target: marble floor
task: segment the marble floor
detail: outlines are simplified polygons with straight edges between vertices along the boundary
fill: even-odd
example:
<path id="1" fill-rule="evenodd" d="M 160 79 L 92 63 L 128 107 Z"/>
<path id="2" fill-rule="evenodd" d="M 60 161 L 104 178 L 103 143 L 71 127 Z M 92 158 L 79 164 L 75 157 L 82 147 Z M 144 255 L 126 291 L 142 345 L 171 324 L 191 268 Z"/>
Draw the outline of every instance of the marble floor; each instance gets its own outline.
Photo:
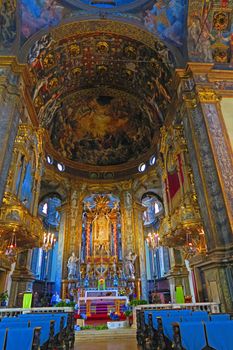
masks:
<path id="1" fill-rule="evenodd" d="M 93 340 L 89 342 L 85 342 L 81 343 L 80 341 L 77 345 L 76 344 L 74 350 L 138 350 L 138 348 L 136 344 L 136 340 L 133 339 L 129 340 L 117 339 L 113 339 L 115 340 L 105 340 L 107 341 L 102 340 L 98 342 L 93 341 Z"/>

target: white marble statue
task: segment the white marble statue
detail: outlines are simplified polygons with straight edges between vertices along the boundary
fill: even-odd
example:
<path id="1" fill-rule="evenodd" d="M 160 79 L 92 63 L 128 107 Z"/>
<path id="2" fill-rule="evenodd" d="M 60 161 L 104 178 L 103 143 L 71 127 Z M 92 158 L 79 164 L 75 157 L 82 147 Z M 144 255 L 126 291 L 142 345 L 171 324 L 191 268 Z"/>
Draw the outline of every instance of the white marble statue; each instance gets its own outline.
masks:
<path id="1" fill-rule="evenodd" d="M 77 268 L 78 266 L 77 265 L 79 260 L 80 259 L 76 257 L 74 252 L 71 253 L 73 254 L 69 257 L 67 265 L 68 269 L 68 279 L 70 280 L 76 278 L 77 278 Z"/>
<path id="2" fill-rule="evenodd" d="M 125 259 L 125 271 L 126 277 L 130 278 L 131 279 L 135 279 L 135 269 L 134 264 L 137 257 L 137 256 L 131 249 L 126 256 Z"/>

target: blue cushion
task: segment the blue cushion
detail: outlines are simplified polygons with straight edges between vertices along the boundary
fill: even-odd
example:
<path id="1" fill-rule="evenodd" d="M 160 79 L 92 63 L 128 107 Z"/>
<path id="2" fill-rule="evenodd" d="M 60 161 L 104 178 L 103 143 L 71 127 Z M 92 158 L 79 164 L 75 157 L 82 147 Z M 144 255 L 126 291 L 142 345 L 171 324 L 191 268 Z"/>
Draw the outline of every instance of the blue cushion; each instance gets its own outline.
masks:
<path id="1" fill-rule="evenodd" d="M 211 314 L 211 320 L 218 321 L 226 320 L 230 320 L 230 315 L 228 314 Z"/>
<path id="2" fill-rule="evenodd" d="M 171 318 L 165 318 L 167 319 L 162 318 L 163 332 L 166 337 L 171 341 L 173 341 L 173 323 L 178 322 L 179 322 L 179 318 L 175 317 L 177 318 L 173 318 L 169 317 Z"/>
<path id="3" fill-rule="evenodd" d="M 233 331 L 233 321 L 213 321 L 205 324 L 207 335 L 208 342 L 209 346 L 210 346 L 218 350 L 232 350 L 233 348 L 233 343 L 232 339 Z"/>
<path id="4" fill-rule="evenodd" d="M 28 326 L 28 321 L 24 322 L 18 322 L 12 323 L 14 322 L 8 323 L 0 323 L 0 329 L 13 328 L 25 328 L 26 326 L 26 329 L 29 325 Z"/>
<path id="5" fill-rule="evenodd" d="M 181 339 L 181 343 L 183 347 L 187 350 L 202 350 L 206 345 L 206 339 L 205 335 L 204 326 L 201 322 L 193 322 L 191 323 L 183 322 L 179 324 Z"/>
<path id="6" fill-rule="evenodd" d="M 6 337 L 6 329 L 0 329 L 0 350 L 4 350 L 5 341 Z"/>
<path id="7" fill-rule="evenodd" d="M 20 349 L 25 350 L 31 350 L 32 348 L 34 333 L 34 328 L 19 328 L 13 329 L 15 328 L 9 328 L 8 331 L 7 341 L 6 350 L 15 350 L 18 348 L 15 344 L 20 345 Z"/>
<path id="8" fill-rule="evenodd" d="M 50 334 L 50 321 L 46 322 L 38 321 L 34 321 L 34 320 L 30 322 L 31 326 L 31 328 L 40 327 L 41 327 L 40 342 L 40 346 L 41 346 L 49 340 Z"/>

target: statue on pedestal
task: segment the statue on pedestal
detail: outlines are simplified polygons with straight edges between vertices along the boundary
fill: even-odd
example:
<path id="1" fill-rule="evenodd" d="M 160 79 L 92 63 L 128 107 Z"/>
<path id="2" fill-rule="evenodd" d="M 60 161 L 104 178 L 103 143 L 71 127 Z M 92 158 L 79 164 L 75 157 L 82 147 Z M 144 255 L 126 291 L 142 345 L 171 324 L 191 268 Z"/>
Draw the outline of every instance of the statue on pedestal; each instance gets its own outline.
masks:
<path id="1" fill-rule="evenodd" d="M 76 257 L 74 252 L 71 253 L 73 254 L 69 257 L 67 265 L 68 269 L 68 280 L 74 279 L 77 278 L 77 265 L 79 260 L 80 259 Z"/>
<path id="2" fill-rule="evenodd" d="M 131 249 L 126 256 L 125 259 L 125 271 L 126 277 L 128 277 L 130 279 L 135 279 L 135 269 L 134 264 L 137 257 L 137 256 Z"/>

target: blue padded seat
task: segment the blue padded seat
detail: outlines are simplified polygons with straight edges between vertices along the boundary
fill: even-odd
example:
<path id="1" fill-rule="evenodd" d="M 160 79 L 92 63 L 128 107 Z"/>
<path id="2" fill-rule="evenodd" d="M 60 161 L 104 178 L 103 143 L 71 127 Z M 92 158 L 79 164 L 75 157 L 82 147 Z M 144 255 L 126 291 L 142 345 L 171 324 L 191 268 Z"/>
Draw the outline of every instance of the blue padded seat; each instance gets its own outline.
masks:
<path id="1" fill-rule="evenodd" d="M 213 349 L 222 350 L 232 350 L 233 348 L 233 342 L 232 338 L 233 332 L 233 321 L 214 321 L 206 323 L 205 324 L 208 342 L 209 346 L 215 348 Z"/>
<path id="2" fill-rule="evenodd" d="M 145 310 L 144 312 L 144 316 L 145 324 L 147 324 L 148 326 L 149 322 L 149 314 L 152 314 L 152 318 L 154 314 L 156 316 L 154 317 L 159 317 L 165 314 L 167 315 L 169 310 Z"/>
<path id="3" fill-rule="evenodd" d="M 49 340 L 50 336 L 50 321 L 34 321 L 34 320 L 30 322 L 30 328 L 33 329 L 36 327 L 41 327 L 40 340 L 40 346 L 41 346 L 47 342 Z"/>
<path id="4" fill-rule="evenodd" d="M 29 325 L 28 321 L 24 322 L 20 322 L 0 323 L 0 329 L 12 328 L 16 329 L 14 328 L 28 328 L 29 326 Z"/>
<path id="5" fill-rule="evenodd" d="M 230 320 L 230 315 L 228 314 L 211 314 L 210 316 L 211 320 L 218 321 L 226 320 Z"/>
<path id="6" fill-rule="evenodd" d="M 7 339 L 6 350 L 15 350 L 18 348 L 17 345 L 20 346 L 20 349 L 25 350 L 31 350 L 32 348 L 34 333 L 34 328 L 9 328 L 8 331 Z"/>
<path id="7" fill-rule="evenodd" d="M 173 323 L 175 323 L 179 322 L 179 318 L 175 317 L 177 318 L 173 318 L 169 317 L 171 318 L 165 318 L 167 319 L 162 318 L 163 334 L 171 341 L 173 341 Z"/>
<path id="8" fill-rule="evenodd" d="M 208 312 L 199 310 L 195 311 L 193 311 L 191 315 L 194 316 L 204 315 L 208 315 Z"/>
<path id="9" fill-rule="evenodd" d="M 0 329 L 0 350 L 4 350 L 5 346 L 6 336 L 7 332 L 6 329 Z"/>
<path id="10" fill-rule="evenodd" d="M 179 324 L 180 333 L 181 337 L 181 343 L 183 347 L 187 350 L 202 350 L 206 345 L 206 340 L 204 328 L 204 324 L 200 322 L 189 322 L 191 323 L 185 322 L 183 322 Z"/>
<path id="11" fill-rule="evenodd" d="M 64 317 L 64 328 L 68 327 L 67 326 L 68 314 L 62 313 L 51 313 L 45 314 L 47 313 L 36 314 L 32 314 L 26 313 L 28 314 L 24 314 L 20 315 L 20 318 L 27 318 L 31 320 L 33 316 L 34 319 L 38 319 L 38 318 L 46 320 L 49 319 L 54 319 L 52 320 L 59 319 L 60 322 L 61 317 Z"/>

